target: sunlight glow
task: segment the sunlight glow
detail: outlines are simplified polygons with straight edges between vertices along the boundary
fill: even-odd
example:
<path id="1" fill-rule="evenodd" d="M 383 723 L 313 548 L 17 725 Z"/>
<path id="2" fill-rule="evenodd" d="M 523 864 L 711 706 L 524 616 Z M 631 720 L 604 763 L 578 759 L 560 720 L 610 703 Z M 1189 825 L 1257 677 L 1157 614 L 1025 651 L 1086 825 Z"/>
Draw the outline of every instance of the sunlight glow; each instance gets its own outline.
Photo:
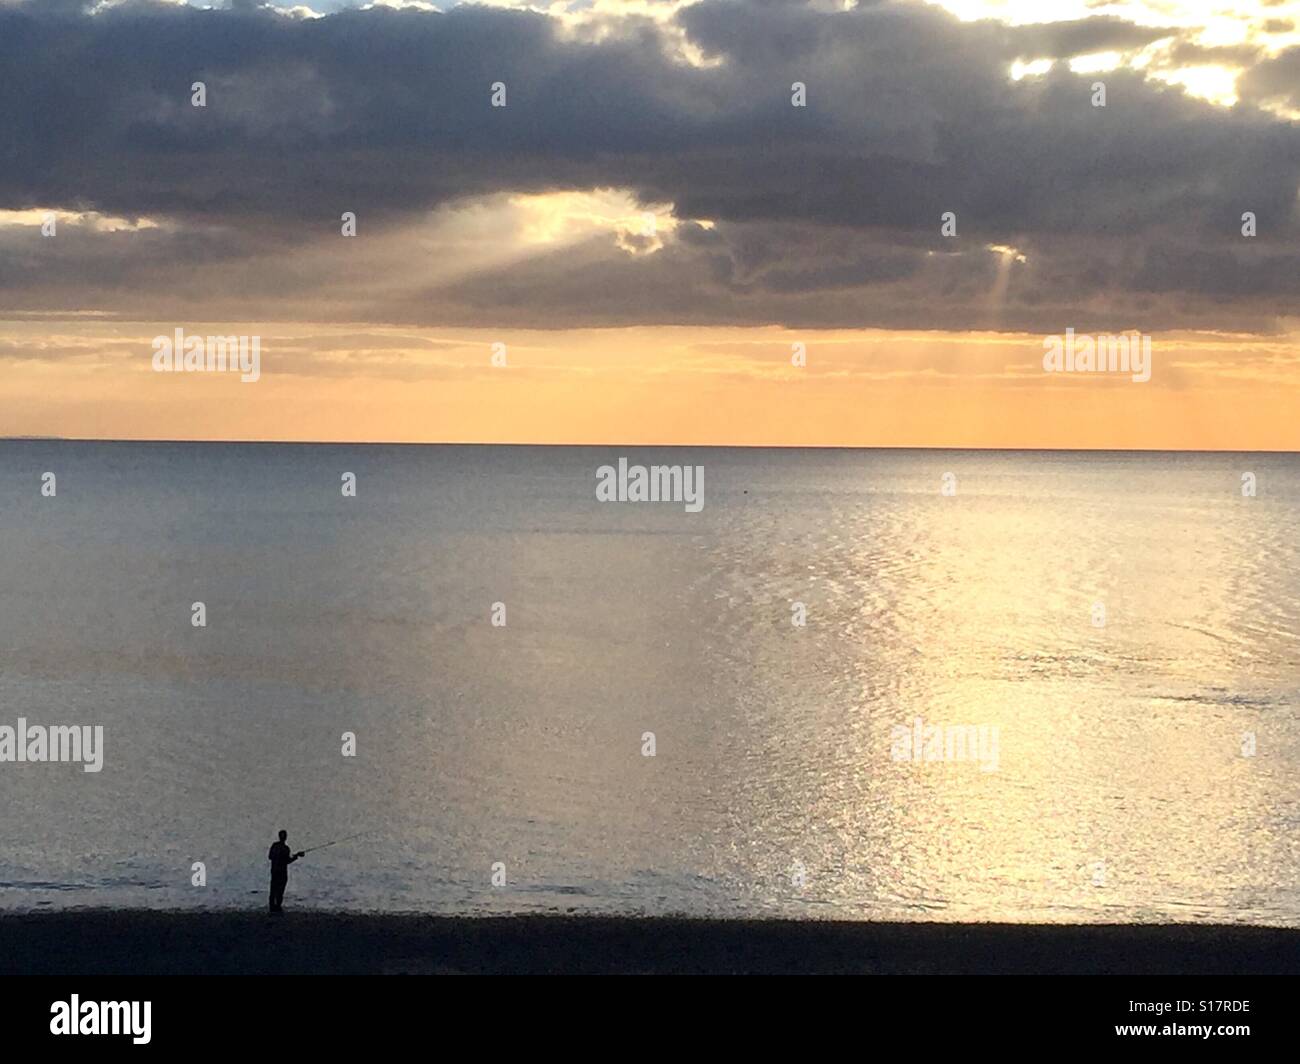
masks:
<path id="1" fill-rule="evenodd" d="M 51 208 L 31 208 L 24 210 L 0 210 L 0 227 L 19 226 L 41 227 L 48 216 L 53 215 L 58 226 L 84 227 L 100 233 L 106 233 L 164 228 L 163 224 L 153 219 L 142 217 L 134 220 L 92 212 L 65 211 Z"/>
<path id="2" fill-rule="evenodd" d="M 601 189 L 592 191 L 571 191 L 511 197 L 508 203 L 521 214 L 520 240 L 527 245 L 571 243 L 605 232 L 613 234 L 619 247 L 631 254 L 653 253 L 663 247 L 662 234 L 676 229 L 679 221 L 673 216 L 671 205 L 640 206 L 626 190 Z"/>

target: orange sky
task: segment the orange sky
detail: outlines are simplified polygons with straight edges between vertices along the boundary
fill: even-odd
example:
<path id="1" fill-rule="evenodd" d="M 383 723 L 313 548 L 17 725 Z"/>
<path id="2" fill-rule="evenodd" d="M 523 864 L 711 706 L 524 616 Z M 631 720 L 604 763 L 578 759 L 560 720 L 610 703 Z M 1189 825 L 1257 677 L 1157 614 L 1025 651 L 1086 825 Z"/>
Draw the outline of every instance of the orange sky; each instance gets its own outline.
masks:
<path id="1" fill-rule="evenodd" d="M 1300 450 L 1300 419 L 1295 416 L 1300 354 L 1295 335 L 1277 338 L 1169 334 L 1154 336 L 1152 379 L 1138 384 L 1121 374 L 1047 374 L 1042 369 L 1043 337 L 1022 335 L 804 331 L 771 328 L 642 328 L 498 332 L 381 327 L 186 323 L 187 331 L 259 334 L 262 346 L 261 380 L 242 384 L 235 375 L 154 373 L 150 338 L 172 330 L 172 324 L 34 320 L 0 323 L 2 434 L 98 438 L 569 443 Z M 506 367 L 492 366 L 492 344 L 505 343 Z M 808 352 L 805 368 L 790 363 L 797 343 Z"/>

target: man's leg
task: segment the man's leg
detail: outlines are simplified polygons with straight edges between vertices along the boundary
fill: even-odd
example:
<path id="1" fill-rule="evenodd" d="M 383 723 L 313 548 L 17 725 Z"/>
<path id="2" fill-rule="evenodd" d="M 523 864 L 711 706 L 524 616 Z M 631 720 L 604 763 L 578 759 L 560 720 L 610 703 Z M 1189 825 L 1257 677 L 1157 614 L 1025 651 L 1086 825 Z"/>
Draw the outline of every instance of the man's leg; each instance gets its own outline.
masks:
<path id="1" fill-rule="evenodd" d="M 276 879 L 271 882 L 270 897 L 270 912 L 277 912 L 282 911 L 282 905 L 284 892 L 287 884 L 287 879 L 283 880 Z"/>

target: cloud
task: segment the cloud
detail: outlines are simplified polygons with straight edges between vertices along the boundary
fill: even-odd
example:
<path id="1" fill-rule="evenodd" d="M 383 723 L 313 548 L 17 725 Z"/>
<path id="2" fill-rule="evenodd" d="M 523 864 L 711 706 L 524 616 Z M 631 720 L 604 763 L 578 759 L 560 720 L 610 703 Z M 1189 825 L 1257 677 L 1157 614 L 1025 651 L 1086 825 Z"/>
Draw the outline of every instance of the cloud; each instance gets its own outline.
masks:
<path id="1" fill-rule="evenodd" d="M 1267 60 L 1261 62 L 1244 73 L 1238 84 L 1242 99 L 1256 103 L 1261 103 L 1271 100 L 1281 101 L 1294 110 L 1300 111 L 1300 47 L 1293 47 Z"/>
<path id="2" fill-rule="evenodd" d="M 1181 31 L 1105 17 L 1018 27 L 992 21 L 965 22 L 929 5 L 881 2 L 841 12 L 826 5 L 705 0 L 665 17 L 601 17 L 598 32 L 534 11 L 460 5 L 446 12 L 378 7 L 302 19 L 265 7 L 213 10 L 131 0 L 93 13 L 73 2 L 0 4 L 0 212 L 54 209 L 157 224 L 111 232 L 65 224 L 52 240 L 32 226 L 0 226 L 0 310 L 99 310 L 146 316 L 556 327 L 649 323 L 1004 329 L 1227 327 L 1267 333 L 1294 303 L 1300 240 L 1300 126 L 1260 108 L 1277 100 L 1300 107 L 1300 49 L 1262 58 L 1250 48 L 1200 50 Z M 1014 60 L 1139 50 L 1178 34 L 1170 55 L 1243 64 L 1238 107 L 1217 107 L 1129 68 L 1079 75 L 1060 62 L 1044 75 L 1009 80 Z M 596 191 L 636 207 L 669 205 L 676 222 L 648 237 L 619 222 L 569 221 L 554 244 L 531 241 L 517 200 Z M 358 212 L 359 237 L 339 236 L 342 211 Z M 988 245 L 1016 247 L 1024 260 L 1002 263 Z M 190 106 L 192 82 L 207 84 L 207 108 Z M 957 238 L 940 236 L 942 212 L 957 214 Z M 1259 237 L 1241 236 L 1241 214 L 1256 213 Z M 491 85 L 505 82 L 508 106 L 490 107 Z M 793 82 L 806 84 L 808 107 L 791 107 Z M 1094 81 L 1106 82 L 1107 107 L 1091 106 Z"/>

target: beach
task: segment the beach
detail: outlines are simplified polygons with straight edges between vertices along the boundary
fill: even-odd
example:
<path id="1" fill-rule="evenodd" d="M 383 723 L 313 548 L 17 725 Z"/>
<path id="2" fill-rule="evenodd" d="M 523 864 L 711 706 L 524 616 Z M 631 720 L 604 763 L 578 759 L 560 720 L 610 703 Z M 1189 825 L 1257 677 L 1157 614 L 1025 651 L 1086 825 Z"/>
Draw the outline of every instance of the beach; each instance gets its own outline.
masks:
<path id="1" fill-rule="evenodd" d="M 669 973 L 866 974 L 1047 974 L 1202 975 L 1300 973 L 1300 929 L 1220 925 L 1032 925 L 554 916 L 446 917 L 411 914 L 357 914 L 291 910 L 276 918 L 260 912 L 81 911 L 0 915 L 0 974 L 89 975 L 258 974 L 665 974 Z"/>

